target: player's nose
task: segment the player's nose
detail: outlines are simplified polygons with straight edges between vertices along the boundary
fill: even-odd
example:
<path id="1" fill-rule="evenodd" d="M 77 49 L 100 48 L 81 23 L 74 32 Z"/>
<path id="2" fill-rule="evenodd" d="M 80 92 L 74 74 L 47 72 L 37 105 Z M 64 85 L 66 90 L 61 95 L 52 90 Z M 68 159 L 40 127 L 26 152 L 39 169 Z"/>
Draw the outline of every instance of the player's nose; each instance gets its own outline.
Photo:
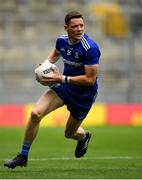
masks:
<path id="1" fill-rule="evenodd" d="M 77 26 L 77 31 L 82 31 L 83 28 L 81 26 Z"/>

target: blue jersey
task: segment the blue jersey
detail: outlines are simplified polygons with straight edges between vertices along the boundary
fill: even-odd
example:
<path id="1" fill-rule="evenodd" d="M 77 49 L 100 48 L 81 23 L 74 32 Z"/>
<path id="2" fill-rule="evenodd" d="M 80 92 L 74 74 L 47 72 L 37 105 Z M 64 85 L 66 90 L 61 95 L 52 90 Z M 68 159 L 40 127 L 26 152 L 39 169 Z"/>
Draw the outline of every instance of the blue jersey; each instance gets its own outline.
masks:
<path id="1" fill-rule="evenodd" d="M 81 41 L 78 43 L 74 44 L 70 44 L 69 41 L 68 37 L 67 35 L 61 36 L 58 37 L 56 44 L 56 48 L 59 52 L 63 58 L 64 64 L 64 74 L 66 75 L 73 76 L 82 75 L 85 73 L 84 70 L 84 66 L 87 65 L 92 65 L 99 64 L 100 51 L 96 43 L 91 39 L 90 39 L 88 35 L 84 34 Z"/>
<path id="2" fill-rule="evenodd" d="M 58 37 L 56 43 L 56 49 L 60 54 L 63 58 L 64 66 L 63 74 L 69 76 L 75 76 L 84 75 L 85 73 L 85 66 L 99 64 L 100 52 L 98 45 L 86 34 L 84 34 L 80 42 L 79 42 L 75 44 L 71 44 L 67 35 L 63 35 Z M 93 86 L 89 85 L 87 86 L 79 85 L 68 83 L 56 84 L 50 87 L 57 92 L 56 93 L 63 99 L 66 105 L 70 104 L 70 107 L 75 106 L 79 108 L 90 109 L 91 106 L 97 93 L 98 87 L 98 83 L 96 78 L 96 81 Z"/>

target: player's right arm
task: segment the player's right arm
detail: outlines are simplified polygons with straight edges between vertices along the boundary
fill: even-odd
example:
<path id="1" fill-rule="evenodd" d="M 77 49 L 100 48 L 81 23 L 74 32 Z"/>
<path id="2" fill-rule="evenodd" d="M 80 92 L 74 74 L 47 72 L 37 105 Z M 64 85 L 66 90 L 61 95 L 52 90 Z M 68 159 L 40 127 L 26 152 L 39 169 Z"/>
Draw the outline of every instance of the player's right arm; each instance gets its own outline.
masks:
<path id="1" fill-rule="evenodd" d="M 53 48 L 49 53 L 45 61 L 45 62 L 48 61 L 52 63 L 56 63 L 54 62 L 58 61 L 59 57 L 60 59 L 60 53 L 55 49 L 57 48 Z"/>
<path id="2" fill-rule="evenodd" d="M 49 53 L 47 57 L 43 63 L 42 61 L 39 65 L 39 66 L 43 64 L 45 62 L 55 63 L 60 57 L 60 53 L 55 49 L 57 48 L 53 48 Z M 46 83 L 42 82 L 41 81 L 36 74 L 36 80 L 41 83 L 41 84 L 46 85 Z M 48 84 L 47 83 L 47 85 L 48 85 Z"/>

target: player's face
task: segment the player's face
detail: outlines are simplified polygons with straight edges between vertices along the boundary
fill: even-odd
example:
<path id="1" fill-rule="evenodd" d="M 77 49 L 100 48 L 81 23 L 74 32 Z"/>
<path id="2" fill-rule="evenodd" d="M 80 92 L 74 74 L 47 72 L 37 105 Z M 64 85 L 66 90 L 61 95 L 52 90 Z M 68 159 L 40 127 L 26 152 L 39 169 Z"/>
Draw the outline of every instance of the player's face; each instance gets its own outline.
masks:
<path id="1" fill-rule="evenodd" d="M 84 23 L 82 18 L 74 18 L 70 20 L 69 24 L 64 26 L 66 31 L 67 31 L 69 38 L 72 43 L 80 41 L 84 32 Z"/>

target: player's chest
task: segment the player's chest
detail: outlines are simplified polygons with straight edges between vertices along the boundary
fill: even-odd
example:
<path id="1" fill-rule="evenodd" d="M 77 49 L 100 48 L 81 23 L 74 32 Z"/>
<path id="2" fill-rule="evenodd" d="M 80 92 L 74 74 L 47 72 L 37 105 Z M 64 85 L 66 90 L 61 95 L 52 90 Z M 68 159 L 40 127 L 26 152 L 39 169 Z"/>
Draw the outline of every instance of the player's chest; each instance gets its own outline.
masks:
<path id="1" fill-rule="evenodd" d="M 62 48 L 61 47 L 60 52 L 63 58 L 67 60 L 69 59 L 73 59 L 75 62 L 75 60 L 78 61 L 82 59 L 83 58 L 83 54 L 80 49 L 74 48 L 73 48 L 69 46 L 70 47 Z"/>

